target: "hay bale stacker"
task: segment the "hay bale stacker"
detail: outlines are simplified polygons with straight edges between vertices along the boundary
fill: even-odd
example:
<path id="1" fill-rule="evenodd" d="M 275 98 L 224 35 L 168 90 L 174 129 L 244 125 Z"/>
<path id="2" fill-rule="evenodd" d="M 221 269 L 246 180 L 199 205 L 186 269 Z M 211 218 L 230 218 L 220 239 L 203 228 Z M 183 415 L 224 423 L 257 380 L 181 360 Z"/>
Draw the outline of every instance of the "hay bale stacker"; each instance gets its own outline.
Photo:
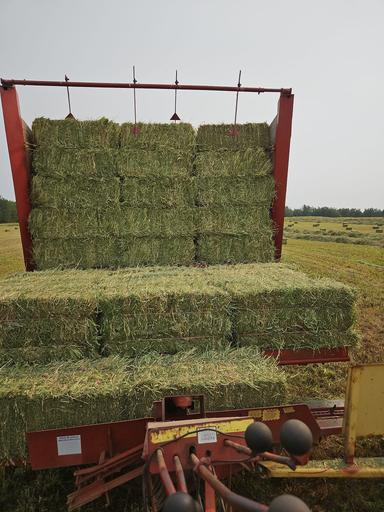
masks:
<path id="1" fill-rule="evenodd" d="M 147 510 L 181 511 L 220 510 L 261 511 L 308 511 L 304 503 L 292 496 L 277 497 L 269 507 L 233 493 L 221 480 L 231 480 L 232 475 L 246 468 L 262 476 L 283 477 L 384 477 L 384 461 L 380 459 L 355 459 L 355 445 L 357 436 L 380 435 L 384 434 L 384 365 L 368 365 L 350 367 L 345 404 L 337 401 L 312 404 L 299 404 L 217 411 L 206 411 L 204 396 L 170 396 L 154 402 L 152 417 L 108 423 L 77 426 L 27 433 L 29 461 L 34 469 L 58 468 L 72 466 L 87 466 L 75 471 L 76 490 L 68 498 L 69 509 L 74 510 L 103 496 L 109 501 L 109 491 L 139 477 L 143 478 L 143 496 Z M 174 90 L 176 97 L 177 91 L 215 91 L 236 93 L 235 123 L 228 136 L 236 137 L 237 106 L 239 93 L 275 93 L 279 95 L 278 112 L 270 126 L 275 184 L 275 198 L 270 212 L 274 225 L 275 260 L 279 262 L 281 254 L 293 105 L 292 89 L 277 89 L 242 87 L 239 82 L 236 87 L 192 85 L 182 85 L 176 79 L 175 84 L 111 83 L 33 81 L 2 79 L 0 90 L 26 270 L 33 272 L 32 239 L 28 229 L 28 220 L 31 209 L 29 190 L 31 168 L 29 148 L 30 132 L 20 115 L 16 86 L 48 86 L 69 88 L 80 87 Z M 337 348 L 268 350 L 265 354 L 278 358 L 279 364 L 284 365 L 349 361 L 348 347 Z M 345 459 L 338 461 L 309 461 L 312 443 L 318 443 L 322 437 L 343 432 L 345 437 Z M 180 119 L 175 112 L 170 120 L 176 121 Z"/>

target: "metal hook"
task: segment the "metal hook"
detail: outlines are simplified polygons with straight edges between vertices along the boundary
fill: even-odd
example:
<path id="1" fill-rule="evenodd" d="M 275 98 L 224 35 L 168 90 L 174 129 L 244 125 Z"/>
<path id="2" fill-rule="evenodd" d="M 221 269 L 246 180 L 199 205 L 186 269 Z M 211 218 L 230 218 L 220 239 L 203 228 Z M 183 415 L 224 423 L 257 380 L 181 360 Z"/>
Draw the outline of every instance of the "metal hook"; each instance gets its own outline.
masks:
<path id="1" fill-rule="evenodd" d="M 136 94 L 136 90 L 135 86 L 137 82 L 135 74 L 135 66 L 133 66 L 133 84 L 134 84 L 133 89 L 133 93 L 134 113 L 134 125 L 131 129 L 131 133 L 134 135 L 138 135 L 140 132 L 140 128 L 137 124 L 137 113 Z"/>
<path id="2" fill-rule="evenodd" d="M 68 116 L 67 114 L 66 119 L 74 119 L 74 117 L 71 111 L 71 106 L 70 95 L 69 88 L 68 84 L 66 88 L 67 90 L 67 95 L 69 111 Z M 69 78 L 66 74 L 65 76 L 65 82 L 68 82 L 69 80 Z"/>
<path id="3" fill-rule="evenodd" d="M 239 72 L 238 81 L 237 85 L 238 89 L 236 93 L 235 111 L 234 116 L 234 121 L 233 128 L 229 131 L 229 135 L 235 137 L 239 136 L 239 132 L 236 127 L 237 123 L 238 103 L 239 94 L 241 86 L 241 69 Z"/>
<path id="4" fill-rule="evenodd" d="M 170 120 L 175 122 L 180 121 L 180 118 L 177 113 L 177 87 L 179 83 L 178 79 L 177 70 L 176 71 L 175 84 L 176 86 L 175 90 L 174 109 L 174 113 L 170 119 Z"/>

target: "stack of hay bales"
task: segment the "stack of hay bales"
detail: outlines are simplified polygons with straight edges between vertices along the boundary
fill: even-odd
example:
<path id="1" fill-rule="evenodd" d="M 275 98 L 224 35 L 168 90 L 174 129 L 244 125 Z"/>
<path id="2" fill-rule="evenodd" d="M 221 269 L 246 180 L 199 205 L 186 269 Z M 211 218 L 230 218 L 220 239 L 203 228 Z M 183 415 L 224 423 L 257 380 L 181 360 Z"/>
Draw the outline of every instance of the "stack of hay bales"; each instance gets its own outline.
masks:
<path id="1" fill-rule="evenodd" d="M 85 268 L 100 266 L 101 256 L 106 252 L 111 235 L 107 230 L 104 222 L 106 213 L 113 205 L 118 206 L 120 198 L 120 182 L 116 172 L 115 155 L 119 146 L 120 130 L 119 125 L 104 119 L 96 121 L 77 121 L 72 119 L 55 121 L 42 118 L 34 120 L 32 131 L 36 146 L 33 153 L 33 174 L 31 186 L 31 196 L 32 208 L 29 225 L 33 241 L 34 260 L 38 269 L 54 268 L 58 266 L 81 267 Z"/>
<path id="2" fill-rule="evenodd" d="M 191 125 L 139 125 L 139 133 L 134 135 L 130 123 L 120 126 L 105 119 L 97 121 L 77 121 L 73 120 L 55 121 L 39 118 L 33 124 L 33 135 L 36 145 L 33 158 L 33 172 L 31 192 L 32 209 L 30 217 L 30 230 L 33 238 L 34 258 L 38 269 L 61 267 L 110 267 L 161 264 L 191 264 L 194 259 L 194 197 L 191 177 L 194 142 L 194 131 Z"/>
<path id="3" fill-rule="evenodd" d="M 297 349 L 306 348 L 314 350 L 347 346 L 353 346 L 359 341 L 354 329 L 356 292 L 349 287 L 329 279 L 314 279 L 286 265 L 273 263 L 226 266 L 214 266 L 205 270 L 211 276 L 205 280 L 225 290 L 231 296 L 231 323 L 235 341 L 241 346 L 252 345 L 262 350 L 281 349 Z"/>
<path id="4" fill-rule="evenodd" d="M 151 269 L 141 268 L 116 271 L 98 270 L 62 270 L 28 273 L 11 276 L 0 283 L 0 362 L 24 362 L 31 363 L 121 354 L 125 356 L 131 356 L 152 351 L 170 354 L 195 347 L 217 349 L 227 347 L 231 333 L 230 300 L 227 292 L 207 283 L 198 269 L 157 267 Z"/>
<path id="5" fill-rule="evenodd" d="M 74 270 L 63 272 L 39 272 L 19 274 L 0 281 L 0 362 L 33 363 L 97 356 L 99 349 L 97 318 L 97 304 L 95 288 L 98 278 L 93 271 L 79 271 Z"/>
<path id="6" fill-rule="evenodd" d="M 195 163 L 196 202 L 199 207 L 197 213 L 197 260 L 212 264 L 233 262 L 264 262 L 273 260 L 273 231 L 270 216 L 270 209 L 274 194 L 274 180 L 272 176 L 272 164 L 270 152 L 270 137 L 268 124 L 247 124 L 237 126 L 235 136 L 231 135 L 232 125 L 204 125 L 199 127 L 196 140 L 197 151 Z"/>
<path id="7" fill-rule="evenodd" d="M 234 342 L 243 345 L 254 345 L 263 350 L 282 348 L 319 348 L 352 345 L 357 341 L 353 330 L 355 297 L 351 289 L 334 281 L 313 279 L 282 264 L 241 264 L 233 266 L 214 266 L 205 268 L 161 267 L 115 270 L 87 270 L 47 271 L 11 276 L 0 283 L 0 361 L 29 363 L 112 355 L 133 356 L 151 351 L 170 354 L 194 348 L 219 350 Z"/>
<path id="8" fill-rule="evenodd" d="M 0 460 L 23 459 L 26 455 L 25 432 L 37 430 L 128 419 L 151 415 L 153 401 L 169 395 L 188 394 L 205 394 L 209 410 L 217 409 L 251 407 L 281 403 L 286 396 L 286 378 L 273 361 L 261 357 L 259 353 L 250 348 L 238 350 L 226 349 L 222 351 L 198 352 L 188 351 L 181 353 L 176 357 L 151 354 L 140 358 L 126 359 L 115 356 L 94 361 L 90 360 L 24 368 L 6 366 L 0 367 Z"/>
<path id="9" fill-rule="evenodd" d="M 106 354 L 134 355 L 152 350 L 162 353 L 174 353 L 194 347 L 220 349 L 226 346 L 231 333 L 230 311 L 230 298 L 226 292 L 205 282 L 204 276 L 196 269 L 172 268 L 174 269 L 158 268 L 153 271 L 138 271 L 134 274 L 124 271 L 104 274 L 100 281 L 99 306 L 101 313 L 101 323 L 100 330 L 103 342 L 103 349 Z"/>

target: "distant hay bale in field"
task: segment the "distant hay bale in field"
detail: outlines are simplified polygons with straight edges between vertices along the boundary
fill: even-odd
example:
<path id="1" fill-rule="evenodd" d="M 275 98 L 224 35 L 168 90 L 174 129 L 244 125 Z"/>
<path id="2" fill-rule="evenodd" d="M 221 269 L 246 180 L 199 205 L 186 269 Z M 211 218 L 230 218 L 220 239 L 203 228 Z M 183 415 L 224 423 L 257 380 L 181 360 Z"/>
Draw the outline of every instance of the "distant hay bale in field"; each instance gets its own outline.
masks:
<path id="1" fill-rule="evenodd" d="M 183 394 L 205 394 L 208 410 L 263 406 L 284 403 L 287 387 L 285 374 L 278 368 L 273 360 L 264 358 L 253 348 L 201 352 L 187 351 L 176 358 L 152 353 L 139 358 L 129 359 L 111 357 L 96 361 L 91 360 L 29 367 L 0 367 L 0 461 L 23 459 L 27 456 L 25 432 L 45 429 L 123 420 L 151 415 L 153 402 L 165 396 Z"/>

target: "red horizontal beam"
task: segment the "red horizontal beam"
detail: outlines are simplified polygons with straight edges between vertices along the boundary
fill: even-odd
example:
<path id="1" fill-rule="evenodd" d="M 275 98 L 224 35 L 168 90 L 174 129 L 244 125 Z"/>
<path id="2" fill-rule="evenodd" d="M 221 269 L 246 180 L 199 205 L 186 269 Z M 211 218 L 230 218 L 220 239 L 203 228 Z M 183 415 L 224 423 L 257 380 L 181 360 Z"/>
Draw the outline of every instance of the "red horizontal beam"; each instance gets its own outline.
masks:
<path id="1" fill-rule="evenodd" d="M 309 349 L 298 349 L 296 350 L 292 349 L 272 350 L 264 351 L 264 354 L 278 359 L 278 365 L 301 365 L 315 363 L 346 362 L 350 360 L 348 351 L 348 347 L 339 347 L 337 348 L 322 348 L 317 350 Z"/>
<path id="2" fill-rule="evenodd" d="M 88 82 L 66 81 L 50 81 L 28 80 L 5 79 L 1 79 L 1 85 L 5 88 L 13 87 L 17 85 L 30 86 L 70 87 L 91 88 L 104 88 L 137 89 L 178 90 L 208 91 L 229 92 L 239 92 L 266 93 L 266 92 L 279 93 L 288 96 L 292 94 L 292 89 L 288 88 L 271 88 L 249 87 L 223 86 L 198 85 L 182 84 L 167 84 L 145 83 L 108 82 Z"/>

